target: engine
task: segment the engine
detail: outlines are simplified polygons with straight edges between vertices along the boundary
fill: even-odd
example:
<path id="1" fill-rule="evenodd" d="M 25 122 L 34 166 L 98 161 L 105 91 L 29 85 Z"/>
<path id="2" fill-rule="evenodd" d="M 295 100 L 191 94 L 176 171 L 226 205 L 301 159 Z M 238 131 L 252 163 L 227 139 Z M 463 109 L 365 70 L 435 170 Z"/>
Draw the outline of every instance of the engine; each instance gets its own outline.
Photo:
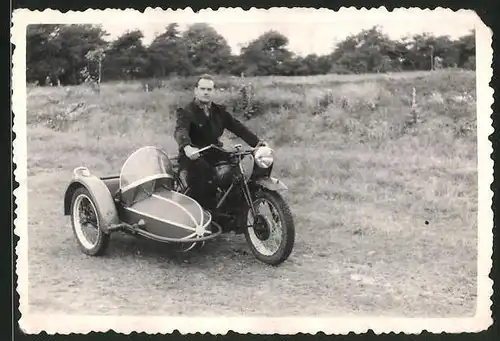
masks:
<path id="1" fill-rule="evenodd" d="M 223 188 L 226 188 L 230 186 L 233 179 L 233 177 L 236 173 L 237 169 L 236 170 L 236 166 L 225 163 L 222 163 L 215 166 L 215 179 L 217 183 L 217 185 Z"/>

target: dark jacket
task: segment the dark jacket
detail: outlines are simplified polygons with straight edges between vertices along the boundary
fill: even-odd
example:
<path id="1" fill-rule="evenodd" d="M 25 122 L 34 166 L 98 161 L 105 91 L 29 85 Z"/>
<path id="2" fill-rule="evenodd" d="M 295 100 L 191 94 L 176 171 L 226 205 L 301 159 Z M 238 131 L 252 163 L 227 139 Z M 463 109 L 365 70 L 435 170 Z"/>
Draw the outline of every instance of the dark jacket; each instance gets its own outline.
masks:
<path id="1" fill-rule="evenodd" d="M 184 108 L 177 109 L 177 119 L 174 133 L 174 137 L 180 149 L 180 153 L 184 154 L 183 150 L 186 145 L 190 145 L 201 148 L 211 144 L 221 145 L 219 139 L 226 129 L 235 134 L 251 146 L 254 147 L 258 144 L 259 138 L 228 112 L 223 105 L 212 103 L 210 107 L 210 114 L 208 118 L 202 109 L 193 101 Z"/>

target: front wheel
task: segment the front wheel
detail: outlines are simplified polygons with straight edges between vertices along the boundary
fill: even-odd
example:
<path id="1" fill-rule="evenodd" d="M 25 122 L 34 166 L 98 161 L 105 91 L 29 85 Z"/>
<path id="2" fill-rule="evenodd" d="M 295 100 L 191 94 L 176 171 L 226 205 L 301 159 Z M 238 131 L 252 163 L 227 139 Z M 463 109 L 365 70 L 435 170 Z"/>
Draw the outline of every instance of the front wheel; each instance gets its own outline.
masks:
<path id="1" fill-rule="evenodd" d="M 98 212 L 96 203 L 92 199 L 91 195 L 85 188 L 81 187 L 74 192 L 71 207 L 71 214 L 73 231 L 81 250 L 86 254 L 92 256 L 97 256 L 102 254 L 106 249 L 109 243 L 109 235 L 104 233 L 101 227 L 101 220 Z"/>
<path id="2" fill-rule="evenodd" d="M 289 207 L 279 193 L 270 191 L 264 190 L 256 193 L 253 204 L 256 212 L 255 218 L 249 209 L 248 216 L 247 227 L 245 230 L 245 238 L 256 258 L 265 263 L 273 266 L 278 265 L 285 261 L 290 255 L 294 245 L 295 239 L 295 230 L 293 218 Z"/>

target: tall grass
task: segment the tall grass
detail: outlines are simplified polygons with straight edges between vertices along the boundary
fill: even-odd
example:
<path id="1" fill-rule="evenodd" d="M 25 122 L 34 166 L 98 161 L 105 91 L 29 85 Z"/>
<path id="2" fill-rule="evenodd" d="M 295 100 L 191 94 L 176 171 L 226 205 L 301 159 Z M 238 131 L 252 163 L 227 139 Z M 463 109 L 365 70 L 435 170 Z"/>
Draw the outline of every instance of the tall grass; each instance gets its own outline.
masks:
<path id="1" fill-rule="evenodd" d="M 470 159 L 475 153 L 475 107 L 474 74 L 469 72 L 442 71 L 433 73 L 417 73 L 392 78 L 376 75 L 367 77 L 327 76 L 288 78 L 284 77 L 266 77 L 251 79 L 253 86 L 253 102 L 259 110 L 259 114 L 246 122 L 238 111 L 233 113 L 242 120 L 250 127 L 277 147 L 301 146 L 305 150 L 315 147 L 366 151 L 403 149 L 412 153 L 450 157 L 459 154 Z M 129 151 L 145 143 L 156 143 L 175 152 L 172 138 L 176 108 L 186 104 L 192 97 L 190 80 L 174 79 L 163 88 L 147 93 L 142 91 L 140 82 L 115 83 L 103 84 L 100 96 L 84 86 L 53 88 L 28 88 L 28 124 L 31 129 L 44 126 L 59 132 L 80 136 L 81 148 L 86 149 L 93 145 L 100 146 L 102 154 L 110 154 L 111 150 Z M 217 101 L 225 103 L 230 110 L 237 108 L 241 97 L 238 86 L 243 81 L 238 78 L 227 77 L 222 79 L 216 97 Z M 416 89 L 418 122 L 413 124 L 410 113 L 412 88 Z"/>

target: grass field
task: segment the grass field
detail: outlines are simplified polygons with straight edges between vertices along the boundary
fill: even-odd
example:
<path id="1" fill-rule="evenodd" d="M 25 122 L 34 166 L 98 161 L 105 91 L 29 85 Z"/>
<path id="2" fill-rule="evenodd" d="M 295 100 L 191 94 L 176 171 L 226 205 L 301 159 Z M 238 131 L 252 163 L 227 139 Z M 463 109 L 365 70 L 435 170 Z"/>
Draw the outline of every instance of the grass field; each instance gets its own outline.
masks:
<path id="1" fill-rule="evenodd" d="M 280 178 L 290 187 L 286 197 L 294 214 L 297 232 L 295 249 L 287 262 L 275 269 L 260 263 L 250 254 L 243 237 L 229 235 L 209 244 L 199 253 L 175 254 L 159 244 L 122 235 L 113 235 L 108 253 L 102 258 L 87 257 L 80 252 L 72 234 L 69 218 L 63 216 L 63 194 L 74 167 L 84 165 L 100 176 L 117 174 L 129 153 L 144 145 L 157 145 L 173 155 L 177 151 L 173 138 L 174 108 L 191 100 L 187 80 L 171 80 L 165 88 L 146 93 L 139 82 L 102 84 L 100 96 L 87 87 L 28 88 L 27 118 L 28 124 L 29 272 L 29 302 L 31 311 L 76 314 L 266 315 L 270 316 L 368 314 L 403 316 L 473 316 L 476 302 L 477 220 L 476 101 L 474 72 L 453 71 L 362 76 L 270 77 L 251 79 L 255 92 L 253 100 L 259 109 L 256 117 L 243 121 L 276 149 L 275 176 Z M 234 87 L 241 79 L 223 78 L 217 98 L 231 109 L 237 107 L 240 95 Z M 414 116 L 410 111 L 413 86 L 416 91 L 417 110 Z M 228 134 L 224 141 L 238 143 Z"/>

